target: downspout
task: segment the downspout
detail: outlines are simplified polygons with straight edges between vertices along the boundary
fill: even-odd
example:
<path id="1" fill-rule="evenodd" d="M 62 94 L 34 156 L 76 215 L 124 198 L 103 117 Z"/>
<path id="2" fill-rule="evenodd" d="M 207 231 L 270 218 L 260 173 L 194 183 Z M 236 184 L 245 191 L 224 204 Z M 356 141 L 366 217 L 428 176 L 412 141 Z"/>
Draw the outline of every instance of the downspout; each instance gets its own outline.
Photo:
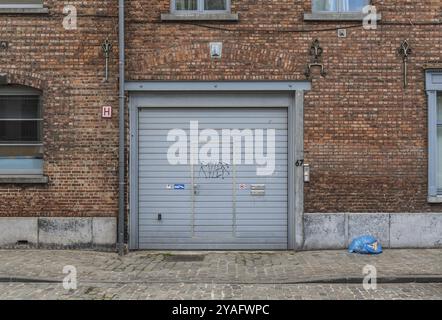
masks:
<path id="1" fill-rule="evenodd" d="M 124 88 L 125 80 L 125 27 L 124 23 L 125 19 L 125 5 L 124 0 L 119 0 L 119 9 L 118 22 L 119 26 L 118 30 L 119 56 L 119 202 L 118 225 L 118 235 L 117 239 L 118 243 L 118 251 L 119 255 L 124 255 L 125 251 L 125 245 L 124 241 L 125 235 L 125 92 Z"/>

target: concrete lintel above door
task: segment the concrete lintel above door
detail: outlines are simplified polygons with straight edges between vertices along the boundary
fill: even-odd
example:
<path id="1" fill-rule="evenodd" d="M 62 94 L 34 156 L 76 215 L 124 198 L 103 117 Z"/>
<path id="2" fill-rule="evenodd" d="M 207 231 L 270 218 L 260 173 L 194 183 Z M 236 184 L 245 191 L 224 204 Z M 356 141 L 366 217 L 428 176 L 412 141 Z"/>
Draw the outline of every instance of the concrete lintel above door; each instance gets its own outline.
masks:
<path id="1" fill-rule="evenodd" d="M 306 91 L 311 89 L 311 83 L 307 81 L 129 81 L 125 83 L 125 91 L 132 91 L 190 91 L 196 92 L 200 91 L 295 91 L 299 90 Z"/>

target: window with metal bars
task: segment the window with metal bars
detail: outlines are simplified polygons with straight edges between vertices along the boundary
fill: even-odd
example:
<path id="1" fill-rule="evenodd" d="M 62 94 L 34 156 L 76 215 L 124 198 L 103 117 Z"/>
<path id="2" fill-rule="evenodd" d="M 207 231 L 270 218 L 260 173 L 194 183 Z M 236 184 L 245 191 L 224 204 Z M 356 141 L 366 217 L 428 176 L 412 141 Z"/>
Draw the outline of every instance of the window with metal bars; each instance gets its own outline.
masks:
<path id="1" fill-rule="evenodd" d="M 43 174 L 43 161 L 42 122 L 43 124 L 40 96 L 39 92 L 33 89 L 20 86 L 2 86 L 0 89 L 0 174 L 5 175 L 11 174 L 16 175 L 39 174 Z"/>

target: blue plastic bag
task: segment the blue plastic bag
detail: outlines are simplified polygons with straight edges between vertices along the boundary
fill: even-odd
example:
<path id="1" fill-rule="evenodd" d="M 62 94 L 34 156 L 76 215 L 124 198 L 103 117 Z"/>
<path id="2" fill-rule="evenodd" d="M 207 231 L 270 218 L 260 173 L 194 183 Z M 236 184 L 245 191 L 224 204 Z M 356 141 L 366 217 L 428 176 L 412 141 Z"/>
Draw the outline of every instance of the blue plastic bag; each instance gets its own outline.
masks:
<path id="1" fill-rule="evenodd" d="M 371 254 L 378 254 L 382 253 L 382 247 L 378 240 L 372 236 L 368 235 L 364 236 L 362 236 L 354 239 L 351 243 L 349 247 L 349 251 L 350 253 Z"/>

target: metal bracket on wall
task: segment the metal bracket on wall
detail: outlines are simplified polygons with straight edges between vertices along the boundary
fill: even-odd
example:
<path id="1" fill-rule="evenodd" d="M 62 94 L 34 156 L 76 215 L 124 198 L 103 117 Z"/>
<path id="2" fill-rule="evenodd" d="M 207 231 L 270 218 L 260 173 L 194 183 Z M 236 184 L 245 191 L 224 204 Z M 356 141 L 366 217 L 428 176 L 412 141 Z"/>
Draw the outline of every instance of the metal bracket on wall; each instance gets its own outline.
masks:
<path id="1" fill-rule="evenodd" d="M 311 57 L 311 63 L 308 64 L 305 73 L 306 76 L 309 80 L 311 77 L 311 69 L 314 67 L 319 67 L 321 68 L 320 75 L 324 77 L 326 76 L 326 72 L 323 64 L 321 61 L 323 50 L 319 43 L 319 39 L 315 39 L 311 45 L 309 53 Z"/>
<path id="2" fill-rule="evenodd" d="M 102 49 L 105 56 L 105 82 L 107 82 L 109 77 L 109 61 L 110 53 L 112 49 L 112 45 L 109 40 L 110 39 L 106 39 L 102 45 Z"/>
<path id="3" fill-rule="evenodd" d="M 403 40 L 405 41 L 402 41 L 398 50 L 398 54 L 402 57 L 403 61 L 403 75 L 404 87 L 405 89 L 408 85 L 407 75 L 408 73 L 408 58 L 412 51 L 409 44 L 407 40 Z"/>

